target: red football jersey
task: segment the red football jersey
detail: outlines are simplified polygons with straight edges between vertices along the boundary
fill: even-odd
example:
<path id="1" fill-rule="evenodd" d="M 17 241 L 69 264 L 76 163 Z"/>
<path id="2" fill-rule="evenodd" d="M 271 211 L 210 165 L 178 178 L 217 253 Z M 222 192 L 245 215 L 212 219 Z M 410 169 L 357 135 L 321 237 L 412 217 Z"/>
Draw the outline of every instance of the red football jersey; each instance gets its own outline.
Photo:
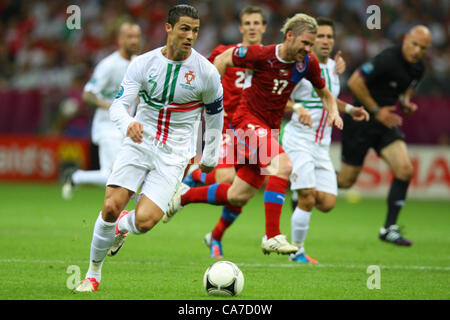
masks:
<path id="1" fill-rule="evenodd" d="M 279 45 L 259 46 L 261 45 L 253 45 L 246 47 L 235 47 L 232 58 L 235 66 L 253 70 L 253 73 L 250 87 L 244 89 L 240 103 L 234 115 L 232 123 L 236 127 L 243 127 L 243 124 L 250 123 L 257 125 L 263 125 L 271 129 L 279 129 L 284 113 L 285 107 L 290 95 L 296 84 L 302 77 L 306 77 L 316 88 L 321 89 L 325 86 L 325 81 L 321 76 L 321 72 L 319 64 L 316 58 L 311 54 L 302 62 L 298 63 L 285 61 L 279 58 L 278 51 Z"/>
<path id="2" fill-rule="evenodd" d="M 231 119 L 233 114 L 239 103 L 244 85 L 245 76 L 246 68 L 235 67 L 227 68 L 225 73 L 222 79 L 223 93 L 223 105 L 228 118 Z M 234 44 L 232 45 L 220 45 L 215 48 L 212 52 L 208 59 L 213 64 L 215 57 L 232 47 L 239 47 L 241 44 Z"/>

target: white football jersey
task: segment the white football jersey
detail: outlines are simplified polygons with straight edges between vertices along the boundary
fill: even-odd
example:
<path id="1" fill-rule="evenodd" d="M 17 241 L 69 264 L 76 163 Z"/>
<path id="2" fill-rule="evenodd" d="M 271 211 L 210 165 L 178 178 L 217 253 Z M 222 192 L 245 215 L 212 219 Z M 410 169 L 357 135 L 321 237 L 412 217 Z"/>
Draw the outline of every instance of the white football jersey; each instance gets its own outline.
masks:
<path id="1" fill-rule="evenodd" d="M 294 111 L 291 118 L 285 129 L 289 131 L 289 136 L 295 139 L 306 139 L 324 145 L 329 145 L 331 141 L 331 136 L 332 128 L 327 123 L 327 117 L 328 113 L 324 108 L 321 100 L 314 89 L 311 83 L 307 79 L 303 78 L 296 86 L 291 94 L 290 99 L 295 102 L 300 103 L 304 106 L 311 115 L 313 123 L 312 128 L 301 124 L 298 120 L 298 116 Z M 320 64 L 322 76 L 325 80 L 327 86 L 335 98 L 338 97 L 340 90 L 340 85 L 339 78 L 335 71 L 335 61 L 329 58 L 326 64 Z"/>
<path id="2" fill-rule="evenodd" d="M 144 132 L 169 147 L 177 153 L 181 153 L 190 157 L 194 156 L 196 151 L 197 131 L 203 109 L 206 108 L 205 118 L 208 122 L 208 114 L 214 115 L 223 112 L 222 100 L 223 91 L 218 71 L 208 60 L 193 49 L 189 57 L 182 61 L 173 61 L 166 58 L 162 53 L 163 46 L 139 56 L 133 60 L 128 69 L 121 85 L 120 90 L 110 110 L 111 118 L 125 136 L 129 124 L 136 120 L 144 126 Z M 118 104 L 127 107 L 134 99 L 139 95 L 139 102 L 135 118 L 129 117 L 114 106 Z M 205 150 L 211 142 L 210 138 L 206 143 Z M 223 125 L 223 114 L 221 120 Z"/>
<path id="3" fill-rule="evenodd" d="M 88 82 L 84 87 L 84 91 L 88 91 L 96 94 L 99 98 L 108 102 L 112 103 L 118 91 L 123 78 L 131 61 L 124 58 L 120 55 L 119 51 L 115 51 L 115 52 L 101 60 L 94 70 L 93 74 Z M 122 136 L 110 119 L 108 110 L 101 108 L 96 108 L 92 124 L 92 131 L 91 133 L 93 142 L 98 143 L 99 139 L 101 135 L 109 135 Z M 128 111 L 128 112 L 132 113 L 132 105 Z"/>

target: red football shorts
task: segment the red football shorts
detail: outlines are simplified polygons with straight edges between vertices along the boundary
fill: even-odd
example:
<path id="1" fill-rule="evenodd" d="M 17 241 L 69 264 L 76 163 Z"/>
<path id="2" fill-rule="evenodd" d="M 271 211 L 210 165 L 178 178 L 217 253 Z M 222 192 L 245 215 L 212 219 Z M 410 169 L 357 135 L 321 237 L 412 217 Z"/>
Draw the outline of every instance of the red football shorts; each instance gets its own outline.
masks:
<path id="1" fill-rule="evenodd" d="M 273 130 L 261 125 L 245 124 L 233 129 L 234 139 L 234 145 L 236 164 L 244 164 L 255 165 L 261 168 L 265 168 L 271 163 L 272 159 L 285 152 L 278 141 L 279 134 L 279 130 Z"/>

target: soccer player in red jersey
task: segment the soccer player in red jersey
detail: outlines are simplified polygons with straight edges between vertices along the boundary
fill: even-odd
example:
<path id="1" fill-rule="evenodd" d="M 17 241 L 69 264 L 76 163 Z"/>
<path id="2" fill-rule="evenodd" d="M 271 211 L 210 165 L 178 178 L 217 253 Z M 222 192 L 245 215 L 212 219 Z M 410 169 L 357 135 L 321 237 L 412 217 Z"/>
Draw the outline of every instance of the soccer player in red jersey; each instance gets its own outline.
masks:
<path id="1" fill-rule="evenodd" d="M 231 161 L 226 161 L 226 157 L 229 153 L 228 149 L 233 149 L 233 145 L 230 141 L 231 137 L 226 132 L 230 127 L 232 117 L 239 103 L 244 85 L 246 73 L 246 69 L 239 67 L 230 67 L 226 69 L 222 79 L 222 84 L 224 92 L 223 99 L 223 105 L 225 110 L 222 143 L 219 162 L 218 166 L 210 173 L 202 173 L 200 169 L 194 170 L 183 182 L 190 186 L 194 186 L 198 182 L 209 185 L 218 182 L 232 183 L 235 175 L 234 163 Z M 214 59 L 223 52 L 230 48 L 261 44 L 262 37 L 267 28 L 265 15 L 262 9 L 256 6 L 248 6 L 241 11 L 240 16 L 240 32 L 242 35 L 242 40 L 239 44 L 223 45 L 218 45 L 207 59 L 214 64 Z"/>
<path id="2" fill-rule="evenodd" d="M 198 169 L 195 170 L 182 181 L 192 187 L 197 183 L 202 183 L 208 185 L 219 183 L 232 183 L 235 176 L 234 160 L 229 156 L 234 154 L 234 145 L 232 137 L 227 131 L 230 127 L 233 115 L 238 105 L 243 91 L 246 74 L 246 69 L 239 67 L 228 67 L 222 78 L 222 84 L 224 92 L 223 97 L 223 103 L 225 111 L 223 132 L 219 163 L 215 169 L 209 173 L 205 173 Z M 255 6 L 248 6 L 241 11 L 240 16 L 240 31 L 242 35 L 242 42 L 237 44 L 227 45 L 220 45 L 215 48 L 208 59 L 213 63 L 215 58 L 229 48 L 243 47 L 251 45 L 257 45 L 261 44 L 263 34 L 266 30 L 266 18 L 262 9 Z M 205 243 L 210 249 L 211 257 L 218 258 L 222 258 L 222 250 L 221 239 L 226 229 L 231 225 L 241 212 L 241 209 L 234 208 L 234 216 L 227 214 L 232 210 L 225 205 L 222 215 L 213 230 L 206 235 L 204 239 Z"/>
<path id="3" fill-rule="evenodd" d="M 292 167 L 291 161 L 278 143 L 278 136 L 280 125 L 288 99 L 297 82 L 304 77 L 312 83 L 328 112 L 327 124 L 342 129 L 343 124 L 338 112 L 335 99 L 325 85 L 317 59 L 310 53 L 315 39 L 317 24 L 314 18 L 304 14 L 298 14 L 287 20 L 282 29 L 284 40 L 281 44 L 265 46 L 253 45 L 230 48 L 216 58 L 214 63 L 222 77 L 227 67 L 244 67 L 253 71 L 250 87 L 244 89 L 240 102 L 232 120 L 237 161 L 235 178 L 232 184 L 221 183 L 203 187 L 193 188 L 180 184 L 163 219 L 167 221 L 184 206 L 190 203 L 208 203 L 218 205 L 227 205 L 231 216 L 251 199 L 262 185 L 266 175 L 269 176 L 264 195 L 266 225 L 265 236 L 262 242 L 262 249 L 265 254 L 273 252 L 288 254 L 296 252 L 297 248 L 287 242 L 286 237 L 280 230 L 280 216 L 285 197 L 285 193 Z"/>

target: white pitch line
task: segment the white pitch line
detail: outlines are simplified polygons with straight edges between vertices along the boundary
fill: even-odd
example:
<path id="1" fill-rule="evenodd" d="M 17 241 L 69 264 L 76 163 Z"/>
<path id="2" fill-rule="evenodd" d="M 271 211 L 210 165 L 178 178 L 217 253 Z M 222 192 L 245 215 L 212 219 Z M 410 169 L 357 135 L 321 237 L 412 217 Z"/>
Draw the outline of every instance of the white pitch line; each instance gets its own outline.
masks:
<path id="1" fill-rule="evenodd" d="M 317 267 L 324 268 L 335 268 L 358 269 L 367 269 L 368 265 L 356 265 L 352 264 L 348 265 L 342 264 L 302 264 L 300 265 L 295 263 L 283 264 L 278 264 L 270 263 L 272 264 L 244 263 L 237 263 L 238 266 L 245 267 L 269 267 L 278 268 L 276 267 L 286 268 L 309 267 L 313 268 Z M 69 265 L 78 264 L 83 264 L 89 262 L 86 260 L 74 260 L 70 261 L 62 260 L 32 260 L 11 258 L 9 259 L 0 259 L 0 263 L 25 263 L 48 264 L 65 264 Z M 376 265 L 383 269 L 391 269 L 414 270 L 427 270 L 446 271 L 450 271 L 450 267 L 434 266 L 422 266 L 400 265 Z M 107 263 L 110 264 L 139 265 L 168 265 L 172 263 L 168 262 L 137 261 L 111 261 L 108 259 Z M 190 265 L 200 265 L 197 263 L 187 263 Z"/>

